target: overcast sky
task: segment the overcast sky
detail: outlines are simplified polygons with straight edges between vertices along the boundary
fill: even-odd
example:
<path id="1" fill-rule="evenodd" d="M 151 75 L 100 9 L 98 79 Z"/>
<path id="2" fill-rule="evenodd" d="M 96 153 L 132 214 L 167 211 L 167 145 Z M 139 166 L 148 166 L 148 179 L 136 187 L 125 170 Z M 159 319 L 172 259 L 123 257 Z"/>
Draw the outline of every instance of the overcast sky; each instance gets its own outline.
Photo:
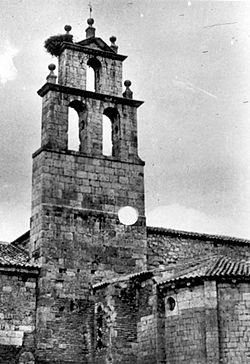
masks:
<path id="1" fill-rule="evenodd" d="M 250 238 L 250 32 L 250 1 L 234 1 L 92 0 L 96 31 L 96 35 L 108 43 L 111 35 L 116 35 L 120 53 L 129 56 L 124 63 L 124 79 L 131 79 L 134 98 L 146 101 L 138 111 L 139 127 L 139 154 L 146 161 L 145 176 L 147 221 L 149 225 Z M 88 0 L 0 0 L 1 13 L 0 18 L 0 99 L 1 103 L 0 182 L 0 240 L 11 241 L 29 229 L 31 185 L 31 155 L 40 145 L 41 98 L 35 93 L 45 82 L 48 64 L 57 60 L 49 56 L 43 48 L 44 40 L 53 34 L 64 33 L 64 24 L 71 24 L 75 42 L 84 39 L 88 9 Z"/>

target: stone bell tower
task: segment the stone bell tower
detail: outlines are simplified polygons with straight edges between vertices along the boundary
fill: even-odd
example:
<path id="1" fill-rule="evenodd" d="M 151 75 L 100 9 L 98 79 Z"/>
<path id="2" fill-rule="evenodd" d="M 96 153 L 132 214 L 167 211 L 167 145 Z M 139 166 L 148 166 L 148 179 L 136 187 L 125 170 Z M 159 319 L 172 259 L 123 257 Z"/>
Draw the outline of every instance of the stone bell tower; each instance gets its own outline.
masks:
<path id="1" fill-rule="evenodd" d="M 122 64 L 126 57 L 118 53 L 115 37 L 110 37 L 110 47 L 101 39 L 95 36 L 94 20 L 90 17 L 86 31 L 86 39 L 77 43 L 71 41 L 62 43 L 59 54 L 58 78 L 54 75 L 55 65 L 49 65 L 50 73 L 45 84 L 38 92 L 42 99 L 42 117 L 41 146 L 33 155 L 32 204 L 30 252 L 34 261 L 39 262 L 42 267 L 39 283 L 37 319 L 37 353 L 38 363 L 46 363 L 55 360 L 62 363 L 92 362 L 91 357 L 94 346 L 93 339 L 93 306 L 90 295 L 92 283 L 124 274 L 136 272 L 146 269 L 146 229 L 144 205 L 144 162 L 138 157 L 137 132 L 137 108 L 143 103 L 133 99 L 129 81 L 125 81 L 126 90 L 122 94 Z M 68 150 L 68 108 L 73 108 L 79 116 L 79 151 Z M 112 136 L 112 152 L 110 156 L 103 155 L 102 149 L 103 139 L 103 115 L 107 116 L 111 122 Z M 122 207 L 138 212 L 138 217 L 132 225 L 123 224 L 118 217 Z M 87 67 L 92 68 L 95 78 L 95 92 L 86 89 Z M 65 29 L 68 35 L 72 27 L 66 25 Z"/>

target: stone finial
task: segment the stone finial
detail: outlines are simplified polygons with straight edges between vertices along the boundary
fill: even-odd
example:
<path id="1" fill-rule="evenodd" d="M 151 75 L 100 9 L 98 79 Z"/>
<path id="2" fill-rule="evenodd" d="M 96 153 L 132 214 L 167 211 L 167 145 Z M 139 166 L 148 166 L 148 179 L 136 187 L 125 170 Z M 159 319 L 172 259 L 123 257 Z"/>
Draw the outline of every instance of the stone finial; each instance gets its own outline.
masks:
<path id="1" fill-rule="evenodd" d="M 50 64 L 48 67 L 49 71 L 50 69 L 50 74 L 48 75 L 46 79 L 48 81 L 46 82 L 52 83 L 56 83 L 56 79 L 57 77 L 54 73 L 55 68 L 56 70 L 56 66 L 54 64 Z"/>
<path id="2" fill-rule="evenodd" d="M 69 25 L 65 25 L 64 30 L 65 30 L 68 35 L 71 30 L 73 28 Z"/>
<path id="3" fill-rule="evenodd" d="M 110 38 L 110 42 L 111 42 L 110 48 L 116 53 L 118 52 L 118 46 L 114 43 L 116 42 L 116 38 L 115 36 L 111 36 Z"/>
<path id="4" fill-rule="evenodd" d="M 89 25 L 87 29 L 86 30 L 86 38 L 96 37 L 95 36 L 95 28 L 93 27 L 94 21 L 94 19 L 93 18 L 89 18 L 88 20 L 87 18 L 87 24 Z"/>
<path id="5" fill-rule="evenodd" d="M 124 98 L 132 99 L 133 97 L 133 92 L 130 90 L 131 82 L 130 80 L 126 80 L 124 83 L 124 84 L 126 88 L 126 90 L 122 93 L 124 94 L 122 94 Z"/>
<path id="6" fill-rule="evenodd" d="M 70 42 L 72 43 L 73 41 L 73 36 L 74 35 L 70 34 L 70 32 L 72 28 L 70 25 L 65 25 L 64 30 L 66 31 L 66 35 L 65 33 L 63 41 Z"/>
<path id="7" fill-rule="evenodd" d="M 94 19 L 92 18 L 88 18 L 87 20 L 87 24 L 92 27 L 92 26 L 94 23 Z"/>

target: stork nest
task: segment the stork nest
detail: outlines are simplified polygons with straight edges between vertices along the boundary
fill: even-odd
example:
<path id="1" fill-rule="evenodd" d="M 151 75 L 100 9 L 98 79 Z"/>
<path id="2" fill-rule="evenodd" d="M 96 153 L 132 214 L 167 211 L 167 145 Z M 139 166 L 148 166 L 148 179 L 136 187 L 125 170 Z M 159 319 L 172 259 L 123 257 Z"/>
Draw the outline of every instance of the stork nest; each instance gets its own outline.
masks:
<path id="1" fill-rule="evenodd" d="M 73 36 L 70 34 L 61 34 L 63 35 L 58 35 L 52 36 L 45 40 L 44 46 L 48 53 L 49 53 L 53 56 L 59 56 L 61 52 L 61 47 L 63 42 L 68 42 L 73 43 Z"/>

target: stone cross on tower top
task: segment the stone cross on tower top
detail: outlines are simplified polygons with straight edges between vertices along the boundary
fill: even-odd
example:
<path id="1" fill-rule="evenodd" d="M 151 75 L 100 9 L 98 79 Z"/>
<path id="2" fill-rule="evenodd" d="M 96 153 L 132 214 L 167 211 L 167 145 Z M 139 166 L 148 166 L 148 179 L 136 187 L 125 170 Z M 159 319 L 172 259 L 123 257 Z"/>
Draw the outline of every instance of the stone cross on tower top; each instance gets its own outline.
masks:
<path id="1" fill-rule="evenodd" d="M 90 1 L 88 5 L 89 7 L 89 15 L 90 13 L 89 17 L 92 18 L 92 11 L 93 11 L 91 2 Z"/>
<path id="2" fill-rule="evenodd" d="M 87 22 L 89 26 L 88 27 L 86 30 L 86 38 L 96 37 L 95 36 L 95 28 L 93 27 L 94 21 L 94 20 L 90 15 L 90 18 L 88 18 Z M 92 11 L 91 9 L 90 13 L 91 15 L 91 11 Z"/>

